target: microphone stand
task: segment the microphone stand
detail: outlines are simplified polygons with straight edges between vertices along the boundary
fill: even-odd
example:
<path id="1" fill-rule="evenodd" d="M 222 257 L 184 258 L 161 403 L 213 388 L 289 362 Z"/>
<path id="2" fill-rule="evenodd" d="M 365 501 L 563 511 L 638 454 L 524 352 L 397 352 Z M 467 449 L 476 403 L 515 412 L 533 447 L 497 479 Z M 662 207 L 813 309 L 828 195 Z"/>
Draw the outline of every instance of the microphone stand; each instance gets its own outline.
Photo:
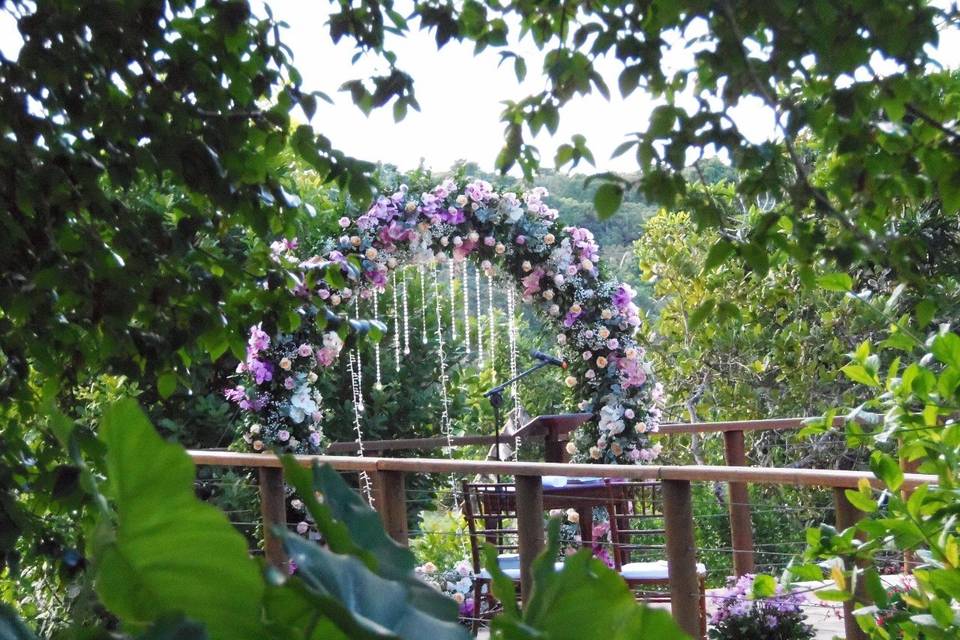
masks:
<path id="1" fill-rule="evenodd" d="M 489 401 L 493 409 L 495 426 L 495 455 L 497 461 L 501 461 L 500 454 L 500 436 L 503 426 L 502 421 L 501 408 L 503 401 L 503 391 L 506 387 L 544 367 L 553 364 L 547 361 L 541 361 L 532 367 L 520 373 L 514 377 L 487 391 L 483 394 Z"/>

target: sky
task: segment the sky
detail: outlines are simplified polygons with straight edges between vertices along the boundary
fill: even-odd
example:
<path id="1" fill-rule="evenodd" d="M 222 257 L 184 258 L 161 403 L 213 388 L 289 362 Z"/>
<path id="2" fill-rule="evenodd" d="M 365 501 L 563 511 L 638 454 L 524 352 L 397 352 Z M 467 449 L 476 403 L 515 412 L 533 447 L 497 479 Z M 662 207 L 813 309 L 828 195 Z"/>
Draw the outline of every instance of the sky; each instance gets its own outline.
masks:
<path id="1" fill-rule="evenodd" d="M 475 57 L 472 46 L 451 41 L 439 52 L 430 33 L 415 31 L 406 38 L 392 38 L 388 44 L 398 55 L 400 67 L 412 74 L 421 111 L 410 111 L 404 120 L 395 124 L 390 107 L 364 115 L 339 88 L 344 81 L 385 71 L 385 65 L 371 56 L 352 63 L 355 51 L 346 40 L 335 46 L 328 35 L 326 23 L 332 4 L 323 0 L 269 0 L 274 16 L 290 25 L 281 32 L 281 38 L 291 49 L 307 90 L 321 90 L 334 99 L 334 106 L 321 101 L 311 124 L 330 138 L 337 148 L 357 158 L 394 164 L 404 170 L 415 168 L 423 160 L 428 167 L 439 171 L 464 158 L 490 170 L 503 143 L 502 100 L 522 98 L 545 88 L 538 51 L 530 45 L 512 47 L 527 58 L 528 72 L 526 81 L 520 85 L 509 62 L 498 68 L 499 53 L 492 48 Z M 581 166 L 580 172 L 636 170 L 635 160 L 629 153 L 614 160 L 609 156 L 631 131 L 643 130 L 656 103 L 639 89 L 627 99 L 620 98 L 616 88 L 619 69 L 615 61 L 600 60 L 598 69 L 612 91 L 610 102 L 597 94 L 574 98 L 561 112 L 560 128 L 554 137 L 543 131 L 536 139 L 544 166 L 552 166 L 555 149 L 577 133 L 585 135 L 596 159 L 597 167 Z M 732 112 L 742 131 L 753 142 L 775 136 L 773 115 L 756 101 L 738 105 Z M 0 11 L 0 49 L 9 59 L 15 56 L 21 40 L 10 15 Z M 960 63 L 960 33 L 955 29 L 943 33 L 937 57 L 952 67 Z M 691 53 L 676 45 L 665 56 L 667 66 L 686 66 Z M 253 1 L 255 11 L 263 15 L 262 0 Z"/>

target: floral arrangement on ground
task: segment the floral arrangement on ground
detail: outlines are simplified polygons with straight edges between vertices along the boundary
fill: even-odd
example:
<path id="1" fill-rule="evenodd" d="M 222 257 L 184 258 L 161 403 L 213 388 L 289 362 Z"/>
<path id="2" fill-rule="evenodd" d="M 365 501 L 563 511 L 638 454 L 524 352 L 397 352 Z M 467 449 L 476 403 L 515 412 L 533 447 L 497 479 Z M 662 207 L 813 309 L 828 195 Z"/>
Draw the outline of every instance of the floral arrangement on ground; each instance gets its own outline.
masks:
<path id="1" fill-rule="evenodd" d="M 658 430 L 665 395 L 634 336 L 640 320 L 631 286 L 610 279 L 599 261 L 599 247 L 588 229 L 557 225 L 557 211 L 546 204 L 546 190 L 537 187 L 521 194 L 496 191 L 487 181 L 475 180 L 459 185 L 449 178 L 426 192 L 412 195 L 404 185 L 390 195 L 379 196 L 368 211 L 356 218 L 341 217 L 342 236 L 330 239 L 315 255 L 303 257 L 297 239 L 277 241 L 273 246 L 273 257 L 291 273 L 293 294 L 304 300 L 304 314 L 312 318 L 301 336 L 267 336 L 258 325 L 251 329 L 246 358 L 237 368 L 238 384 L 225 393 L 244 411 L 243 440 L 254 450 L 277 449 L 299 453 L 321 452 L 323 401 L 311 386 L 319 370 L 331 366 L 339 357 L 347 327 L 324 331 L 326 315 L 317 308 L 350 308 L 384 291 L 392 271 L 405 264 L 423 265 L 436 281 L 439 266 L 471 260 L 488 276 L 506 286 L 519 287 L 522 299 L 556 327 L 556 341 L 569 363 L 565 383 L 580 398 L 579 409 L 595 415 L 567 444 L 575 462 L 634 464 L 655 460 L 661 449 L 649 436 Z"/>
<path id="2" fill-rule="evenodd" d="M 813 627 L 807 623 L 802 607 L 806 599 L 802 593 L 790 592 L 783 584 L 769 585 L 773 593 L 765 597 L 758 595 L 758 580 L 763 579 L 772 584 L 772 577 L 746 574 L 738 578 L 730 578 L 727 588 L 718 595 L 717 606 L 710 619 L 711 627 L 709 634 L 710 640 L 810 640 L 816 635 Z"/>

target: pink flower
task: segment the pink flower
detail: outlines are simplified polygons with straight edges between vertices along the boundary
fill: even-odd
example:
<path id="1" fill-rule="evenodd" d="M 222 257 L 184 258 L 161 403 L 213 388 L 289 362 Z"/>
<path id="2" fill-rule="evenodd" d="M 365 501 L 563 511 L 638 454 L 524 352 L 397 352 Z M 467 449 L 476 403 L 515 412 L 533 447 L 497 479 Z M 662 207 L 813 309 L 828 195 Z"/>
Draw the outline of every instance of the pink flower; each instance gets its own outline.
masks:
<path id="1" fill-rule="evenodd" d="M 348 217 L 344 216 L 339 219 L 339 226 L 344 229 L 350 226 L 351 221 Z"/>
<path id="2" fill-rule="evenodd" d="M 463 259 L 473 251 L 477 244 L 477 241 L 466 240 L 454 249 L 453 253 L 455 258 L 459 260 Z"/>
<path id="3" fill-rule="evenodd" d="M 298 348 L 298 355 L 302 357 L 308 357 L 312 354 L 313 350 L 311 345 L 306 343 L 302 343 Z"/>
<path id="4" fill-rule="evenodd" d="M 281 430 L 277 432 L 277 438 L 282 442 L 287 442 L 290 437 L 290 433 L 286 430 Z"/>
<path id="5" fill-rule="evenodd" d="M 287 377 L 284 381 L 284 388 L 288 390 L 292 390 L 295 386 L 295 382 L 293 378 L 291 377 Z"/>
<path id="6" fill-rule="evenodd" d="M 537 268 L 528 275 L 524 277 L 521 281 L 524 287 L 523 296 L 531 296 L 540 291 L 540 282 L 545 273 L 543 269 Z"/>
<path id="7" fill-rule="evenodd" d="M 387 247 L 392 247 L 395 243 L 409 240 L 412 234 L 411 230 L 396 221 L 392 221 L 385 227 L 381 229 L 378 235 L 381 242 Z"/>
<path id="8" fill-rule="evenodd" d="M 496 243 L 496 239 L 492 236 L 486 236 L 484 239 L 484 244 L 487 246 L 491 247 L 495 245 Z"/>
<path id="9" fill-rule="evenodd" d="M 317 351 L 317 359 L 319 364 L 325 367 L 329 366 L 333 363 L 336 358 L 337 353 L 328 348 L 324 348 Z"/>
<path id="10" fill-rule="evenodd" d="M 523 245 L 526 243 L 526 239 L 524 235 L 517 235 L 515 239 L 515 243 L 518 245 Z"/>

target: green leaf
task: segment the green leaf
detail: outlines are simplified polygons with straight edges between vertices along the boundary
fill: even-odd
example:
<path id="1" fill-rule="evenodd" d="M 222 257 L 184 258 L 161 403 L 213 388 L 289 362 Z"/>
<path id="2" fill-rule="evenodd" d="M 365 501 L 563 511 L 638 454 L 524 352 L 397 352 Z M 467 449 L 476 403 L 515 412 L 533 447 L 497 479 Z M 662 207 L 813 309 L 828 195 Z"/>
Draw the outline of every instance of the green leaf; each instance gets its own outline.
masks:
<path id="1" fill-rule="evenodd" d="M 853 286 L 853 280 L 848 274 L 839 272 L 833 272 L 818 276 L 815 281 L 819 287 L 826 290 L 844 292 L 848 292 L 852 290 Z"/>
<path id="2" fill-rule="evenodd" d="M 559 520 L 553 520 L 549 525 L 547 550 L 534 561 L 534 586 L 530 599 L 525 605 L 520 618 L 511 607 L 492 621 L 493 636 L 508 639 L 534 638 L 571 639 L 596 637 L 601 628 L 604 640 L 635 640 L 639 638 L 679 639 L 688 637 L 676 625 L 667 612 L 639 605 L 621 577 L 585 549 L 567 558 L 559 572 L 553 566 L 559 547 Z M 488 558 L 493 559 L 493 554 L 488 552 Z"/>
<path id="3" fill-rule="evenodd" d="M 294 469 L 301 469 L 289 455 L 283 458 L 285 474 L 306 504 L 314 504 L 307 495 L 319 491 L 325 498 L 324 505 L 329 513 L 329 517 L 344 528 L 351 543 L 350 547 L 357 547 L 376 558 L 381 574 L 395 577 L 411 573 L 417 563 L 411 551 L 388 536 L 383 528 L 380 516 L 363 499 L 360 495 L 348 486 L 340 475 L 330 465 L 313 465 L 311 485 L 304 486 L 303 477 L 295 473 Z M 312 512 L 322 533 L 327 536 L 326 524 L 331 520 L 321 515 L 315 504 Z"/>
<path id="4" fill-rule="evenodd" d="M 855 382 L 867 385 L 871 387 L 876 387 L 880 386 L 880 382 L 875 373 L 869 373 L 864 366 L 857 364 L 847 364 L 840 369 L 849 378 Z"/>
<path id="5" fill-rule="evenodd" d="M 776 581 L 772 576 L 764 574 L 758 574 L 754 579 L 752 591 L 752 598 L 757 599 L 761 599 L 769 597 L 775 594 L 776 590 Z"/>
<path id="6" fill-rule="evenodd" d="M 0 601 L 0 640 L 36 640 L 36 636 L 26 626 L 19 618 L 12 608 Z"/>
<path id="7" fill-rule="evenodd" d="M 165 615 L 179 613 L 204 624 L 213 639 L 261 638 L 260 610 L 264 586 L 257 565 L 249 556 L 245 539 L 235 530 L 221 511 L 198 500 L 194 493 L 195 466 L 180 446 L 162 440 L 134 400 L 124 399 L 105 410 L 99 434 L 107 448 L 106 459 L 108 494 L 116 506 L 116 522 L 101 517 L 93 544 L 96 561 L 96 588 L 104 604 L 131 628 L 142 628 Z"/>
<path id="8" fill-rule="evenodd" d="M 450 615 L 438 618 L 434 612 L 418 607 L 417 595 L 409 583 L 389 579 L 375 573 L 356 557 L 337 554 L 310 542 L 287 530 L 281 530 L 281 534 L 287 553 L 297 567 L 297 576 L 290 581 L 296 587 L 302 586 L 316 608 L 349 638 L 371 640 L 398 638 L 405 640 L 466 640 L 470 637 L 465 628 L 457 622 L 457 605 L 450 599 Z M 421 583 L 424 590 L 432 588 Z"/>
<path id="9" fill-rule="evenodd" d="M 170 397 L 176 389 L 177 383 L 177 379 L 175 373 L 171 372 L 166 372 L 157 377 L 157 391 L 161 398 L 165 399 Z"/>
<path id="10" fill-rule="evenodd" d="M 918 326 L 921 330 L 926 328 L 931 322 L 936 312 L 936 305 L 930 299 L 924 299 L 917 304 L 914 310 L 914 312 Z"/>
<path id="11" fill-rule="evenodd" d="M 714 309 L 716 302 L 714 298 L 708 298 L 699 305 L 697 307 L 690 315 L 688 322 L 691 329 L 698 327 Z"/>
<path id="12" fill-rule="evenodd" d="M 938 361 L 956 368 L 960 368 L 960 337 L 953 333 L 938 335 L 933 341 L 931 351 Z"/>
<path id="13" fill-rule="evenodd" d="M 875 451 L 871 454 L 870 461 L 870 468 L 875 475 L 884 482 L 887 487 L 892 491 L 898 490 L 902 484 L 904 479 L 903 472 L 898 463 L 890 456 L 880 451 Z"/>
<path id="14" fill-rule="evenodd" d="M 853 506 L 861 511 L 868 513 L 874 513 L 877 509 L 877 503 L 871 496 L 855 490 L 845 490 L 845 495 L 847 499 Z"/>
<path id="15" fill-rule="evenodd" d="M 835 589 L 824 589 L 813 592 L 819 599 L 827 601 L 835 601 L 840 602 L 849 600 L 853 597 L 849 592 Z"/>
<path id="16" fill-rule="evenodd" d="M 724 239 L 720 239 L 711 247 L 705 260 L 702 269 L 703 273 L 708 273 L 724 262 L 735 253 L 735 246 L 729 241 Z"/>
<path id="17" fill-rule="evenodd" d="M 599 219 L 604 220 L 612 216 L 620 208 L 623 198 L 624 193 L 621 185 L 613 183 L 604 183 L 598 187 L 594 197 L 594 205 Z"/>

